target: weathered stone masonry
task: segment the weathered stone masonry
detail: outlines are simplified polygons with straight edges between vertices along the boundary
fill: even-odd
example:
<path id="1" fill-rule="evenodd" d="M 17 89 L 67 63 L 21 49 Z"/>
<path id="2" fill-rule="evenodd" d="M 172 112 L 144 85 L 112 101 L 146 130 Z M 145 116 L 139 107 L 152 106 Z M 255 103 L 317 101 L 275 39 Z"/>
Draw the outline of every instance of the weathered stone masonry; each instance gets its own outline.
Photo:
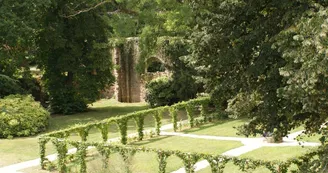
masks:
<path id="1" fill-rule="evenodd" d="M 140 102 L 144 101 L 145 94 L 144 89 L 144 83 L 141 79 L 141 76 L 137 73 L 136 68 L 140 55 L 138 43 L 138 38 L 128 38 L 126 43 L 114 48 L 113 53 L 113 62 L 118 68 L 115 69 L 114 73 L 116 77 L 116 82 L 115 91 L 117 100 L 121 102 L 126 102 L 130 103 L 135 102 Z"/>
<path id="2" fill-rule="evenodd" d="M 138 38 L 127 38 L 124 44 L 121 44 L 113 49 L 111 55 L 112 53 L 112 60 L 114 65 L 116 66 L 113 71 L 116 81 L 114 85 L 105 89 L 102 93 L 102 98 L 114 98 L 120 102 L 125 102 L 129 103 L 138 102 L 144 102 L 146 93 L 145 86 L 146 82 L 158 77 L 162 76 L 166 76 L 170 75 L 168 71 L 162 72 L 149 73 L 145 72 L 142 76 L 138 73 L 136 69 L 140 56 L 140 51 L 138 42 Z M 156 58 L 158 57 L 162 58 L 163 55 L 159 51 L 157 55 L 152 58 Z"/>

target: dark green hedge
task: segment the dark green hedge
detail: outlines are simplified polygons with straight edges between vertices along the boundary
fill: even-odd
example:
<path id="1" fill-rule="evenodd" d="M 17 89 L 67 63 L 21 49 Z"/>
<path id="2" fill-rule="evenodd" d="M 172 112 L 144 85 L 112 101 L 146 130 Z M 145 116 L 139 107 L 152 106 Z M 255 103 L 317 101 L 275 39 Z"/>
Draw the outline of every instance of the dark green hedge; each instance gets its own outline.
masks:
<path id="1" fill-rule="evenodd" d="M 0 74 L 0 98 L 2 98 L 11 94 L 22 94 L 24 91 L 21 87 L 18 81 L 15 80 L 5 75 Z"/>

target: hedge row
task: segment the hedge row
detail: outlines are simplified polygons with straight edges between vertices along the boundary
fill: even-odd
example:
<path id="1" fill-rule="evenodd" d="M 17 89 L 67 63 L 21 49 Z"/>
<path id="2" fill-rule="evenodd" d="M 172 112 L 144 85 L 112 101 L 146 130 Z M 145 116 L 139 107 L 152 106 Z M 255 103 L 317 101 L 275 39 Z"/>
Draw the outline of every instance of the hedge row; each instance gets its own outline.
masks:
<path id="1" fill-rule="evenodd" d="M 165 150 L 140 147 L 134 147 L 122 145 L 109 145 L 108 143 L 100 142 L 82 142 L 58 139 L 56 138 L 43 138 L 42 142 L 45 143 L 50 141 L 55 145 L 58 155 L 58 160 L 57 165 L 58 171 L 62 173 L 70 171 L 67 166 L 70 161 L 76 161 L 80 173 L 87 173 L 87 153 L 88 147 L 95 147 L 98 152 L 102 157 L 103 169 L 108 169 L 110 154 L 115 153 L 119 153 L 122 157 L 126 164 L 128 164 L 128 159 L 138 152 L 150 152 L 157 153 L 157 159 L 159 163 L 158 172 L 162 173 L 166 172 L 167 159 L 171 156 L 177 156 L 182 160 L 187 173 L 195 173 L 194 167 L 195 163 L 203 159 L 207 160 L 210 165 L 212 173 L 223 173 L 226 164 L 230 162 L 239 167 L 240 170 L 244 172 L 250 172 L 261 166 L 266 167 L 271 173 L 279 173 L 296 172 L 300 171 L 303 172 L 313 172 L 315 166 L 321 166 L 319 165 L 313 165 L 313 163 L 308 161 L 316 158 L 318 154 L 323 151 L 318 150 L 310 152 L 302 156 L 288 160 L 284 162 L 280 161 L 266 161 L 247 158 L 227 157 L 227 156 L 198 153 L 188 153 L 172 150 Z M 67 145 L 71 145 L 77 148 L 77 152 L 71 155 L 67 155 Z M 294 170 L 297 165 L 298 171 Z M 46 159 L 44 163 L 48 163 Z M 128 169 L 128 165 L 126 165 L 126 169 Z"/>
<path id="2" fill-rule="evenodd" d="M 194 120 L 196 115 L 195 110 L 201 108 L 200 115 L 204 121 L 208 121 L 207 112 L 207 107 L 209 103 L 209 97 L 203 97 L 201 98 L 195 99 L 184 102 L 181 102 L 171 106 L 167 106 L 161 107 L 140 111 L 117 117 L 110 118 L 94 123 L 90 123 L 82 125 L 77 125 L 73 127 L 53 132 L 40 136 L 39 141 L 40 145 L 40 149 L 41 165 L 43 166 L 45 158 L 45 147 L 47 142 L 44 143 L 45 139 L 51 137 L 57 138 L 64 139 L 68 138 L 71 134 L 76 133 L 78 134 L 83 142 L 87 141 L 87 139 L 89 132 L 92 128 L 98 128 L 102 136 L 103 142 L 107 142 L 108 139 L 109 127 L 112 123 L 116 124 L 120 133 L 120 140 L 122 144 L 127 144 L 127 125 L 128 121 L 132 119 L 135 121 L 137 128 L 138 140 L 142 140 L 144 136 L 144 120 L 146 116 L 153 116 L 155 120 L 155 129 L 156 135 L 160 135 L 161 122 L 163 115 L 165 111 L 169 111 L 172 118 L 172 122 L 174 131 L 177 131 L 178 127 L 177 111 L 180 109 L 186 109 L 187 114 L 189 123 L 192 128 L 194 125 Z"/>
<path id="3" fill-rule="evenodd" d="M 239 158 L 197 153 L 185 153 L 180 151 L 162 150 L 147 148 L 139 148 L 122 145 L 115 145 L 107 143 L 109 126 L 112 123 L 116 123 L 120 132 L 121 138 L 120 143 L 127 144 L 127 124 L 128 120 L 133 119 L 137 126 L 138 136 L 137 140 L 142 140 L 144 136 L 144 121 L 145 117 L 150 115 L 154 117 L 156 133 L 159 136 L 162 116 L 165 111 L 169 111 L 172 118 L 173 128 L 176 131 L 178 127 L 177 116 L 177 112 L 180 108 L 186 110 L 190 126 L 194 126 L 195 118 L 195 110 L 200 108 L 200 113 L 201 119 L 206 123 L 209 119 L 208 110 L 209 98 L 205 97 L 176 104 L 172 106 L 168 106 L 151 109 L 128 114 L 123 116 L 106 119 L 100 122 L 81 125 L 43 135 L 39 138 L 41 165 L 44 170 L 49 163 L 45 156 L 45 147 L 48 142 L 52 142 L 57 150 L 58 156 L 57 167 L 59 172 L 63 173 L 69 171 L 67 166 L 72 159 L 77 162 L 79 166 L 79 172 L 84 173 L 87 171 L 86 160 L 88 147 L 94 146 L 102 156 L 103 165 L 104 169 L 108 167 L 108 160 L 111 153 L 115 152 L 120 153 L 125 161 L 126 161 L 137 152 L 153 152 L 157 153 L 159 164 L 158 173 L 164 173 L 165 171 L 168 157 L 174 155 L 182 159 L 187 173 L 194 173 L 194 165 L 198 160 L 203 159 L 207 160 L 210 164 L 213 173 L 222 173 L 227 163 L 230 162 L 239 167 L 241 171 L 248 172 L 253 170 L 259 167 L 264 166 L 273 173 L 300 172 L 317 172 L 326 166 L 321 163 L 322 158 L 327 158 L 327 145 L 323 145 L 320 149 L 316 150 L 297 158 L 291 159 L 285 162 L 256 160 L 247 158 Z M 98 128 L 102 136 L 103 141 L 99 142 L 86 142 L 89 130 L 95 127 Z M 65 139 L 73 133 L 78 133 L 82 141 L 72 141 Z M 67 154 L 68 148 L 68 144 L 77 148 L 77 152 L 71 155 Z M 295 170 L 295 165 L 297 166 L 298 170 Z"/>

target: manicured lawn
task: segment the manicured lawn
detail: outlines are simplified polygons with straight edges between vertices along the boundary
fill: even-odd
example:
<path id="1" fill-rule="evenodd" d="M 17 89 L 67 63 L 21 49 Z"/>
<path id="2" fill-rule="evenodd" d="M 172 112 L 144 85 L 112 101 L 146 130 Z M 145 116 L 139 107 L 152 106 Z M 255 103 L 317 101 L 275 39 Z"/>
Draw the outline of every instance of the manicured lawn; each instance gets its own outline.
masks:
<path id="1" fill-rule="evenodd" d="M 227 141 L 222 141 L 190 138 L 170 136 L 162 136 L 138 142 L 132 143 L 129 145 L 144 147 L 149 148 L 153 148 L 169 150 L 177 150 L 185 152 L 195 152 L 211 154 L 221 154 L 226 151 L 242 146 L 241 142 Z M 132 172 L 141 173 L 147 173 L 158 172 L 158 166 L 157 157 L 156 153 L 143 153 L 141 152 L 132 157 L 130 161 L 129 168 Z M 112 154 L 109 161 L 109 169 L 105 171 L 101 169 L 102 167 L 102 163 L 99 155 L 95 152 L 89 151 L 94 154 L 89 158 L 91 162 L 88 162 L 88 172 L 96 173 L 101 172 L 108 172 L 112 173 L 116 172 L 125 172 L 125 163 L 120 155 L 116 153 Z M 168 157 L 167 172 L 171 172 L 180 168 L 183 167 L 182 160 L 174 156 Z M 78 172 L 76 167 L 73 167 L 70 172 Z"/>
<path id="2" fill-rule="evenodd" d="M 48 132 L 65 128 L 78 123 L 83 123 L 92 122 L 118 115 L 122 115 L 128 113 L 140 110 L 146 109 L 149 107 L 144 103 L 120 103 L 113 100 L 102 100 L 90 106 L 90 111 L 83 113 L 71 115 L 64 116 L 60 115 L 54 115 L 50 120 L 50 125 L 47 131 Z M 39 148 L 37 140 L 37 137 L 27 137 L 25 138 L 15 138 L 11 140 L 3 139 L 0 140 L 0 167 L 29 160 L 39 158 Z M 100 134 L 96 130 L 92 130 L 90 134 L 90 139 L 96 139 Z M 54 149 L 51 147 L 47 147 L 47 154 L 53 153 Z M 110 136 L 117 136 L 117 130 L 115 126 L 113 126 L 114 133 Z M 130 128 L 135 125 L 131 123 Z M 150 124 L 147 125 L 150 126 Z"/>
<path id="3" fill-rule="evenodd" d="M 265 160 L 270 161 L 276 160 L 285 161 L 291 158 L 295 157 L 300 156 L 306 153 L 312 147 L 306 147 L 296 146 L 294 147 L 264 147 L 242 155 L 241 158 L 249 158 Z M 224 172 L 229 173 L 242 173 L 237 166 L 236 166 L 231 163 L 230 163 L 226 165 Z M 268 169 L 264 167 L 261 167 L 253 171 L 250 172 L 254 173 L 271 173 Z M 211 171 L 209 167 L 206 168 L 197 172 L 198 173 L 210 173 Z"/>
<path id="4" fill-rule="evenodd" d="M 228 119 L 226 120 L 221 120 L 213 123 L 209 123 L 201 126 L 197 128 L 189 129 L 182 131 L 185 133 L 189 133 L 201 135 L 223 136 L 240 137 L 244 137 L 246 136 L 238 135 L 237 134 L 238 130 L 234 128 L 242 125 L 249 121 L 246 119 L 238 119 L 236 120 L 232 119 Z"/>
<path id="5" fill-rule="evenodd" d="M 59 115 L 54 115 L 50 120 L 50 126 L 47 132 L 63 129 L 75 124 L 99 121 L 111 117 L 149 108 L 145 103 L 120 103 L 113 100 L 102 100 L 90 106 L 90 111 L 78 114 L 65 116 Z M 170 150 L 177 150 L 185 152 L 195 152 L 213 154 L 220 154 L 231 149 L 242 146 L 241 142 L 211 140 L 172 136 L 162 136 L 158 137 L 130 144 L 130 145 Z M 20 162 L 38 158 L 39 156 L 39 150 L 36 137 L 28 137 L 26 138 L 16 138 L 12 140 L 4 139 L 0 140 L 0 167 Z M 237 127 L 247 122 L 247 119 L 241 119 L 235 120 L 231 119 L 227 119 L 203 125 L 200 127 L 184 130 L 183 133 L 188 133 L 202 135 L 245 137 L 237 135 L 237 130 L 233 127 Z M 285 159 L 303 154 L 307 150 L 300 147 L 265 147 L 243 155 L 240 157 L 252 157 L 258 159 L 270 160 Z M 158 168 L 157 157 L 156 153 L 138 153 L 131 159 L 129 169 L 135 172 L 157 172 Z M 89 172 L 126 172 L 124 162 L 119 154 L 113 153 L 109 163 L 110 171 L 105 171 L 101 170 L 101 160 L 96 152 L 90 151 L 91 156 L 88 164 Z M 168 161 L 167 170 L 169 172 L 176 170 L 183 166 L 181 159 L 171 156 Z M 97 129 L 91 129 L 88 137 L 88 141 L 101 141 L 101 135 Z M 118 130 L 116 124 L 111 124 L 109 132 L 109 138 L 119 137 Z M 145 121 L 145 129 L 154 128 L 155 123 L 152 116 L 146 116 Z M 128 123 L 128 133 L 136 133 L 135 121 L 131 120 Z M 225 172 L 240 172 L 236 166 L 228 164 Z M 163 117 L 162 124 L 166 124 L 171 123 L 171 118 L 167 112 Z M 53 145 L 48 143 L 47 148 L 47 154 L 51 154 L 55 152 Z M 24 172 L 45 172 L 36 167 L 24 170 Z M 179 111 L 178 120 L 185 120 L 186 116 L 185 111 Z M 306 141 L 317 141 L 317 136 L 303 139 Z M 72 134 L 70 139 L 79 140 L 78 134 Z M 260 168 L 254 172 L 265 172 L 267 168 Z M 200 172 L 210 172 L 209 167 Z M 75 166 L 71 172 L 77 171 Z M 294 130 L 296 131 L 301 130 L 301 127 Z"/>
<path id="6" fill-rule="evenodd" d="M 82 123 L 94 122 L 118 115 L 122 115 L 136 111 L 143 110 L 149 107 L 148 106 L 148 105 L 144 103 L 121 103 L 116 101 L 116 100 L 111 99 L 109 100 L 101 100 L 91 105 L 88 112 L 80 113 L 72 115 L 65 115 L 67 116 L 59 115 L 53 115 L 51 119 L 50 120 L 50 124 L 48 130 L 48 132 L 66 128 L 70 126 L 75 124 Z"/>
<path id="7" fill-rule="evenodd" d="M 66 128 L 71 126 L 75 124 L 94 122 L 119 115 L 123 115 L 129 113 L 149 108 L 148 104 L 142 103 L 121 103 L 112 99 L 110 100 L 101 100 L 95 103 L 91 106 L 88 112 L 81 113 L 72 115 L 53 115 L 49 123 L 49 127 L 47 131 L 48 132 Z M 39 148 L 38 144 L 37 137 L 28 137 L 24 138 L 15 138 L 11 140 L 4 139 L 0 139 L 0 167 L 29 160 L 36 159 L 39 157 Z M 101 141 L 101 135 L 97 129 L 91 129 L 88 137 L 88 141 Z M 155 122 L 152 116 L 146 116 L 144 125 L 145 129 L 150 129 L 155 127 Z M 118 129 L 116 124 L 111 124 L 108 136 L 111 138 L 119 137 Z M 128 134 L 136 132 L 136 126 L 134 121 L 130 120 L 128 123 Z M 171 123 L 171 118 L 167 112 L 162 119 L 162 125 Z M 46 154 L 53 154 L 55 150 L 52 144 L 47 144 Z M 178 115 L 178 119 L 186 119 L 186 115 L 184 111 L 180 111 Z M 76 134 L 71 134 L 70 139 L 78 140 L 81 138 Z"/>
<path id="8" fill-rule="evenodd" d="M 178 150 L 186 152 L 195 152 L 213 154 L 221 154 L 226 151 L 235 148 L 242 146 L 241 142 L 227 141 L 222 141 L 190 138 L 170 136 L 162 136 L 138 142 L 132 143 L 130 145 L 150 148 L 154 148 L 170 150 Z M 105 170 L 102 170 L 102 162 L 100 157 L 98 153 L 93 150 L 91 150 L 89 155 L 87 164 L 88 168 L 88 172 L 93 173 L 116 173 L 125 172 L 125 163 L 120 155 L 116 153 L 111 154 L 109 162 L 109 169 Z M 156 153 L 144 153 L 140 152 L 133 156 L 129 162 L 129 168 L 132 172 L 141 173 L 147 173 L 158 172 L 158 166 L 157 157 Z M 183 167 L 182 160 L 174 156 L 168 157 L 167 172 L 171 172 L 180 168 Z M 25 172 L 30 173 L 34 173 L 43 172 L 42 170 L 38 170 L 38 167 L 34 167 L 23 170 Z M 78 167 L 72 166 L 70 172 L 78 172 Z"/>
<path id="9" fill-rule="evenodd" d="M 302 142 L 315 142 L 320 143 L 320 140 L 319 140 L 321 136 L 322 135 L 316 134 L 309 136 L 305 134 L 301 134 L 303 135 L 300 135 L 297 139 Z"/>
<path id="10" fill-rule="evenodd" d="M 242 146 L 241 142 L 227 141 L 221 141 L 201 139 L 197 139 L 181 137 L 159 137 L 135 143 L 133 145 L 137 146 L 141 146 L 149 148 L 154 148 L 170 150 L 177 150 L 185 152 L 195 152 L 211 154 L 221 154 L 226 151 Z M 132 160 L 130 167 L 130 169 L 137 173 L 147 173 L 158 172 L 158 168 L 157 155 L 153 153 L 138 153 Z M 166 171 L 171 172 L 183 167 L 183 164 L 181 159 L 172 155 L 168 160 Z M 117 161 L 110 161 L 111 165 L 111 169 L 118 170 L 122 168 L 122 161 L 118 160 L 117 155 L 113 156 Z"/>
<path id="11" fill-rule="evenodd" d="M 171 136 L 162 136 L 154 138 L 134 143 L 132 144 L 136 146 L 141 146 L 149 148 L 154 148 L 170 150 L 177 150 L 185 152 L 195 152 L 211 154 L 220 154 L 231 149 L 236 148 L 242 146 L 241 142 L 229 141 L 208 140 L 206 139 L 198 139 L 185 137 Z"/>

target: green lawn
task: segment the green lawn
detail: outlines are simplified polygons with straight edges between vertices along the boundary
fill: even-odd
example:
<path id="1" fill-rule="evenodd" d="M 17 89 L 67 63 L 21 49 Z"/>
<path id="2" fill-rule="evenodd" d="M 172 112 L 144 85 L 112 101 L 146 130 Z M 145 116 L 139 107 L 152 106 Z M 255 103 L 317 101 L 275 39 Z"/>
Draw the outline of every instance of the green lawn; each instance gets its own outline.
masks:
<path id="1" fill-rule="evenodd" d="M 83 123 L 94 122 L 115 116 L 119 115 L 123 115 L 129 113 L 149 108 L 148 104 L 142 103 L 121 103 L 112 99 L 110 100 L 101 100 L 91 105 L 89 111 L 87 112 L 71 115 L 54 115 L 50 118 L 49 127 L 45 133 L 69 127 L 75 124 Z M 11 140 L 4 139 L 0 139 L 0 167 L 12 164 L 30 160 L 35 159 L 39 157 L 39 148 L 37 140 L 37 137 L 26 137 L 24 138 L 15 138 Z M 88 137 L 88 141 L 102 141 L 101 135 L 97 129 L 91 129 Z M 155 122 L 152 116 L 146 116 L 144 125 L 145 129 L 150 129 L 155 127 Z M 119 137 L 119 133 L 116 124 L 111 124 L 108 136 L 111 138 Z M 137 132 L 135 122 L 131 119 L 128 123 L 128 134 Z M 171 118 L 168 113 L 165 113 L 162 120 L 163 125 L 171 123 Z M 51 154 L 56 152 L 52 144 L 47 144 L 46 155 Z M 178 118 L 183 120 L 186 119 L 186 115 L 184 111 L 179 111 Z M 81 138 L 76 134 L 72 134 L 70 139 L 78 140 Z"/>
<path id="2" fill-rule="evenodd" d="M 162 149 L 171 150 L 178 150 L 186 152 L 195 152 L 211 154 L 220 154 L 231 149 L 236 148 L 242 146 L 241 142 L 227 141 L 222 141 L 190 138 L 170 136 L 162 136 L 154 138 L 129 144 L 132 146 L 138 146 L 142 147 Z M 116 153 L 111 154 L 109 162 L 109 170 L 102 170 L 102 164 L 100 156 L 96 152 L 91 150 L 89 156 L 87 165 L 88 167 L 88 172 L 93 173 L 116 173 L 125 172 L 125 164 L 120 155 Z M 129 163 L 129 169 L 137 173 L 147 173 L 158 172 L 158 168 L 157 155 L 154 153 L 143 153 L 141 152 L 132 157 Z M 168 157 L 167 172 L 173 171 L 183 167 L 182 160 L 174 156 Z M 38 173 L 45 172 L 36 167 L 23 170 L 24 172 L 31 173 Z M 71 167 L 71 172 L 78 172 L 78 167 Z"/>
<path id="3" fill-rule="evenodd" d="M 103 119 L 136 111 L 147 109 L 147 105 L 143 103 L 120 103 L 113 100 L 101 100 L 91 106 L 88 112 L 72 115 L 65 116 L 61 115 L 54 115 L 50 120 L 50 124 L 48 132 L 65 128 L 75 124 L 99 121 Z M 242 145 L 240 142 L 210 140 L 181 137 L 167 136 L 163 136 L 154 138 L 130 144 L 130 145 L 171 150 L 178 150 L 186 152 L 198 152 L 212 154 L 219 154 Z M 17 138 L 10 140 L 4 139 L 0 140 L 0 167 L 20 162 L 38 158 L 39 156 L 39 150 L 36 137 L 28 137 L 26 138 Z M 247 119 L 241 119 L 237 120 L 227 119 L 203 125 L 197 128 L 183 130 L 182 132 L 203 135 L 244 137 L 236 135 L 237 131 L 234 127 L 238 127 L 248 121 Z M 296 156 L 306 150 L 299 147 L 265 147 L 243 155 L 242 157 L 253 157 L 259 159 L 285 159 Z M 157 172 L 158 166 L 156 154 L 146 153 L 139 153 L 133 157 L 129 168 L 135 172 Z M 120 155 L 114 153 L 111 158 L 110 167 L 112 167 L 111 172 L 124 172 L 124 164 Z M 171 156 L 168 161 L 167 172 L 173 171 L 183 166 L 182 161 L 178 158 Z M 99 157 L 95 154 L 88 163 L 90 172 L 99 172 L 101 166 Z M 91 129 L 88 138 L 89 141 L 101 141 L 101 136 L 97 129 Z M 117 125 L 113 124 L 110 127 L 109 138 L 119 137 Z M 152 116 L 146 116 L 145 123 L 145 129 L 154 128 L 154 120 Z M 135 122 L 131 119 L 128 123 L 128 133 L 132 133 L 136 132 Z M 228 165 L 225 172 L 238 172 L 238 168 L 232 165 Z M 162 124 L 166 124 L 171 123 L 171 117 L 166 113 L 163 118 Z M 185 120 L 186 116 L 185 111 L 179 111 L 178 120 Z M 47 144 L 47 154 L 55 153 L 53 145 Z M 41 170 L 35 171 L 40 168 L 30 168 L 23 171 L 30 172 L 45 172 Z M 304 138 L 305 141 L 315 141 L 319 138 L 315 136 L 308 138 Z M 71 139 L 79 140 L 79 138 L 76 134 L 72 134 Z M 259 172 L 266 171 L 264 167 L 255 171 Z M 208 167 L 200 172 L 210 172 Z"/>
<path id="4" fill-rule="evenodd" d="M 62 129 L 78 123 L 83 123 L 92 122 L 118 115 L 121 115 L 140 110 L 146 109 L 149 107 L 144 103 L 120 103 L 114 100 L 101 100 L 90 107 L 90 109 L 88 112 L 65 116 L 61 115 L 55 115 L 50 118 L 50 124 L 47 132 Z M 39 158 L 39 150 L 37 141 L 37 137 L 26 137 L 24 138 L 15 138 L 11 140 L 3 139 L 0 140 L 0 167 L 29 160 Z M 100 134 L 96 130 L 92 130 L 90 134 L 90 139 L 95 139 L 100 138 Z M 113 126 L 112 129 L 113 130 L 110 136 L 118 136 L 116 126 Z M 47 152 L 48 154 L 53 153 L 54 149 L 49 145 Z M 134 128 L 133 122 L 130 122 L 130 129 Z M 152 126 L 149 123 L 145 126 Z M 167 118 L 164 122 L 168 122 Z"/>
<path id="5" fill-rule="evenodd" d="M 170 136 L 168 137 L 162 136 L 138 142 L 132 143 L 129 145 L 151 148 L 163 149 L 168 150 L 177 150 L 185 152 L 195 152 L 211 154 L 221 154 L 226 151 L 242 146 L 241 142 L 229 141 L 222 141 L 190 138 Z M 157 157 L 156 153 L 143 153 L 141 152 L 132 157 L 129 163 L 129 168 L 132 172 L 141 173 L 147 173 L 158 172 L 158 166 Z M 116 153 L 112 154 L 109 161 L 109 170 L 101 170 L 102 163 L 99 155 L 95 152 L 89 151 L 94 154 L 89 158 L 90 160 L 88 163 L 88 172 L 94 173 L 103 172 L 116 173 L 121 172 L 125 172 L 125 163 L 120 155 Z M 184 166 L 183 165 L 182 160 L 175 156 L 171 156 L 168 160 L 167 168 L 167 172 L 171 172 L 180 168 Z M 78 168 L 74 166 L 70 172 L 77 172 Z M 28 170 L 32 171 L 30 168 L 25 171 L 29 172 Z"/>
<path id="6" fill-rule="evenodd" d="M 170 150 L 177 150 L 185 152 L 195 152 L 211 154 L 220 154 L 231 149 L 236 148 L 241 146 L 243 145 L 239 142 L 235 141 L 220 141 L 216 140 L 198 139 L 185 137 L 173 136 L 162 136 L 154 138 L 134 143 L 131 145 L 140 146 L 141 146 L 149 148 L 154 148 Z"/>
<path id="7" fill-rule="evenodd" d="M 300 141 L 305 142 L 314 142 L 321 143 L 319 139 L 320 139 L 321 135 L 317 134 L 316 134 L 309 136 L 305 134 L 303 134 L 298 137 L 296 138 Z"/>
<path id="8" fill-rule="evenodd" d="M 189 133 L 201 135 L 223 136 L 238 137 L 243 137 L 245 136 L 237 135 L 238 130 L 233 127 L 238 127 L 249 121 L 246 119 L 236 119 L 238 120 L 231 119 L 227 119 L 225 120 L 221 120 L 211 123 L 205 124 L 199 127 L 185 130 L 182 132 L 187 133 Z"/>
<path id="9" fill-rule="evenodd" d="M 312 147 L 306 147 L 296 146 L 294 147 L 264 147 L 242 155 L 241 158 L 249 158 L 265 160 L 270 161 L 276 160 L 285 161 L 291 158 L 295 157 L 300 156 L 306 153 Z M 242 171 L 236 166 L 231 163 L 228 163 L 225 168 L 224 172 L 229 173 L 242 173 Z M 271 173 L 268 169 L 264 167 L 261 167 L 257 169 L 250 172 L 254 173 Z M 208 167 L 204 169 L 197 172 L 198 173 L 209 173 L 211 172 L 210 167 Z M 293 165 L 291 168 L 294 169 Z"/>

